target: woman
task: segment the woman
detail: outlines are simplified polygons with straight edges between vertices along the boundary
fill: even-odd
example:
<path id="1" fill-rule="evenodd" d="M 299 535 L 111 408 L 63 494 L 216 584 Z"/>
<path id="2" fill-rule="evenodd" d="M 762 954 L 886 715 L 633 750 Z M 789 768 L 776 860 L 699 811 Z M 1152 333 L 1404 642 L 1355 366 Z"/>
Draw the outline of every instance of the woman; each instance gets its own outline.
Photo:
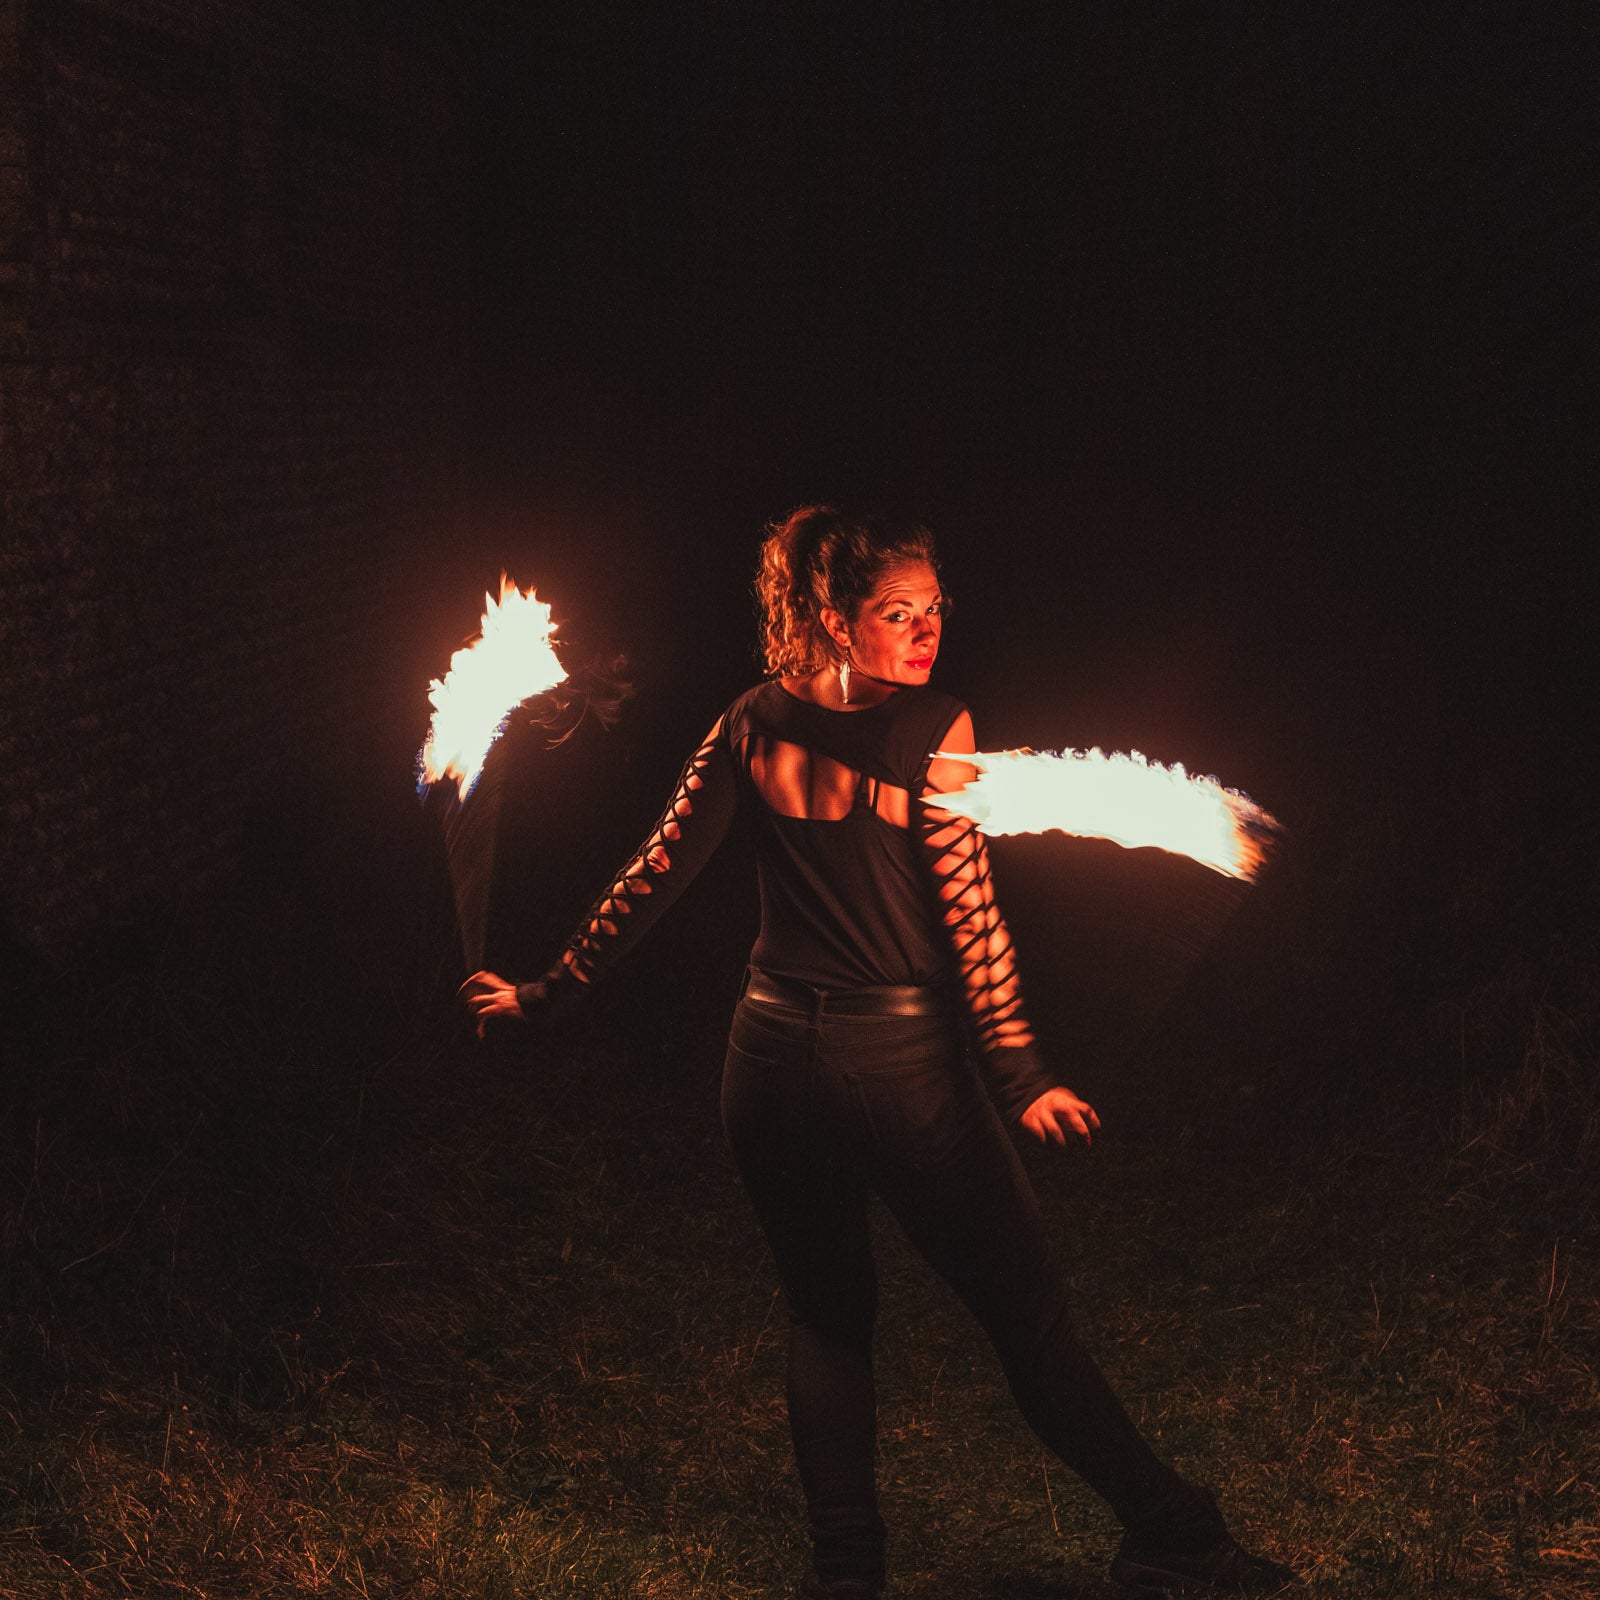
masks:
<path id="1" fill-rule="evenodd" d="M 1111 1574 L 1148 1592 L 1276 1593 L 1293 1575 L 1244 1551 L 1230 1537 L 1212 1499 L 1153 1455 L 1076 1336 L 1062 1273 L 1005 1124 L 1016 1121 L 1039 1141 L 1090 1140 L 1097 1115 L 1043 1063 L 1025 1018 L 1009 937 L 995 903 L 983 838 L 970 824 L 926 803 L 972 778 L 973 724 L 961 702 L 929 688 L 946 609 L 931 537 L 811 506 L 768 530 L 758 575 L 768 681 L 734 701 L 687 764 L 667 812 L 540 980 L 519 986 L 481 972 L 462 991 L 476 1018 L 522 1015 L 600 977 L 658 918 L 719 844 L 740 807 L 754 818 L 762 921 L 728 1046 L 721 1101 L 728 1142 L 773 1254 L 792 1320 L 787 1387 L 789 1418 L 822 1590 L 836 1600 L 869 1600 L 883 1591 L 885 1533 L 874 1494 L 875 1410 L 871 1349 L 876 1294 L 867 1225 L 868 1192 L 876 1190 L 927 1259 L 969 1306 L 995 1344 L 1019 1407 L 1040 1438 L 1108 1500 L 1127 1532 Z M 970 1067 L 963 1023 L 975 1038 L 984 1085 Z"/>

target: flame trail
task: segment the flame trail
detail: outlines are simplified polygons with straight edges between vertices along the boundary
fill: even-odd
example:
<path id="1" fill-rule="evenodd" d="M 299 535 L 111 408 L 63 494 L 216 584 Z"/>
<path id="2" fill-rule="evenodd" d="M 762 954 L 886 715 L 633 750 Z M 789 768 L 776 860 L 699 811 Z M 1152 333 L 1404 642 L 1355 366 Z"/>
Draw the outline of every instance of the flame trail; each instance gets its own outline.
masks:
<path id="1" fill-rule="evenodd" d="M 1266 859 L 1266 847 L 1280 824 L 1245 795 L 1222 786 L 1215 778 L 1190 776 L 1182 765 L 1165 766 L 1136 752 L 1107 754 L 1097 748 L 1050 753 L 1023 750 L 970 754 L 939 752 L 941 758 L 977 767 L 981 775 L 958 791 L 929 798 L 927 804 L 969 818 L 988 835 L 1054 831 L 1107 839 L 1129 848 L 1149 846 L 1188 856 L 1215 871 L 1249 882 L 1258 875 Z"/>
<path id="2" fill-rule="evenodd" d="M 533 587 L 523 592 L 502 573 L 499 600 L 486 593 L 480 636 L 453 654 L 446 676 L 430 681 L 429 698 L 434 713 L 419 758 L 419 788 L 448 777 L 457 780 L 459 800 L 465 802 L 479 779 L 489 749 L 505 728 L 511 714 L 522 701 L 558 686 L 567 674 L 553 650 L 551 606 L 536 599 Z"/>

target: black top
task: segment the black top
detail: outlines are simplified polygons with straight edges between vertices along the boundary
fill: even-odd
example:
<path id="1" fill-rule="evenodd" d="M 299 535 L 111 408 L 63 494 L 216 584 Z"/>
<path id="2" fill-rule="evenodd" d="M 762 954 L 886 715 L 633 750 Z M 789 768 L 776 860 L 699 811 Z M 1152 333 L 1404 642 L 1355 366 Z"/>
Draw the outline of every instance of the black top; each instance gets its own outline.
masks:
<path id="1" fill-rule="evenodd" d="M 771 680 L 735 699 L 682 770 L 672 801 L 644 843 L 588 913 L 543 981 L 552 990 L 597 980 L 650 929 L 719 846 L 741 808 L 753 820 L 761 893 L 761 922 L 751 965 L 826 989 L 959 983 L 983 1054 L 992 1097 L 1003 1114 L 1015 1116 L 1056 1081 L 1040 1061 L 1025 1022 L 1008 934 L 997 910 L 983 837 L 969 822 L 922 806 L 929 763 L 965 706 L 931 688 L 907 687 L 860 711 L 836 711 L 799 698 Z"/>
<path id="2" fill-rule="evenodd" d="M 722 719 L 745 801 L 754 820 L 761 899 L 761 925 L 750 964 L 824 988 L 939 984 L 955 976 L 951 943 L 939 927 L 933 887 L 917 836 L 881 815 L 881 785 L 911 796 L 921 792 L 932 753 L 963 708 L 957 700 L 928 689 L 902 689 L 877 705 L 857 712 L 835 711 L 803 700 L 770 681 L 740 697 Z M 788 816 L 773 806 L 752 774 L 752 761 L 776 743 L 821 756 L 856 776 L 843 817 Z"/>

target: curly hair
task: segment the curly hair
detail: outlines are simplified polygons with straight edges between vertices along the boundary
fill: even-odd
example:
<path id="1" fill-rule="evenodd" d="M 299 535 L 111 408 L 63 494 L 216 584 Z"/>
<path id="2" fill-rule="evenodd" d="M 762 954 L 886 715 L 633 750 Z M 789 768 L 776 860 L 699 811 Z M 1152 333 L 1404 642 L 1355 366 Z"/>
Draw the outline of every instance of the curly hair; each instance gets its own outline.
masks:
<path id="1" fill-rule="evenodd" d="M 836 663 L 840 654 L 822 623 L 822 611 L 829 607 L 852 622 L 890 568 L 908 562 L 926 562 L 938 572 L 934 536 L 923 526 L 894 526 L 876 518 L 848 517 L 829 505 L 804 506 L 768 526 L 761 548 L 754 588 L 761 612 L 761 644 L 767 676 L 804 676 Z"/>

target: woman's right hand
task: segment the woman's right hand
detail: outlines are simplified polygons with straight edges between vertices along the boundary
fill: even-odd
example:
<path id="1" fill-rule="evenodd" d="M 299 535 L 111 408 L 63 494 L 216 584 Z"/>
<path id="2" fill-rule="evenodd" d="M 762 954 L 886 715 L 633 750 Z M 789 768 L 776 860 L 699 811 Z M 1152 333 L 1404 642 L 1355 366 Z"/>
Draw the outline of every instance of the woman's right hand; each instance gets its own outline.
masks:
<path id="1" fill-rule="evenodd" d="M 483 1039 L 487 1019 L 496 1016 L 524 1019 L 525 1014 L 517 994 L 517 986 L 494 973 L 484 970 L 473 974 L 461 986 L 457 994 L 475 1021 L 477 1038 Z"/>

